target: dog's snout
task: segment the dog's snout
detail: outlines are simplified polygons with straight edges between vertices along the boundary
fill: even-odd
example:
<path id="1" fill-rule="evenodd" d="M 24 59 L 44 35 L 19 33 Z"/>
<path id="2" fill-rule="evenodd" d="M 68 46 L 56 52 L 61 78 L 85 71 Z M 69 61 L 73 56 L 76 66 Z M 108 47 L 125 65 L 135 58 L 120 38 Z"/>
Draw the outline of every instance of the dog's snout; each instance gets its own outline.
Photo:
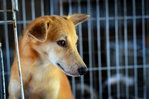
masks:
<path id="1" fill-rule="evenodd" d="M 80 75 L 84 75 L 87 71 L 87 68 L 85 67 L 80 67 L 82 68 L 78 68 L 78 71 Z"/>

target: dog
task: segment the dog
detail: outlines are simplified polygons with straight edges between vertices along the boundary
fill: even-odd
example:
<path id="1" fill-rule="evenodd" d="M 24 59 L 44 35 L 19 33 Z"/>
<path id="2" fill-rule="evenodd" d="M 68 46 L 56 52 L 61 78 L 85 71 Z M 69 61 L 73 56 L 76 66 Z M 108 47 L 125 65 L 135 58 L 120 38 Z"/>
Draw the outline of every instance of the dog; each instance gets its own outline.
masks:
<path id="1" fill-rule="evenodd" d="M 25 97 L 27 99 L 73 99 L 73 97 L 70 85 L 66 75 L 77 77 L 85 74 L 87 70 L 87 68 L 81 57 L 78 52 L 76 42 L 77 44 L 78 37 L 76 33 L 75 27 L 89 18 L 89 15 L 83 14 L 72 14 L 74 15 L 64 16 L 59 16 L 55 15 L 51 16 L 44 16 L 37 18 L 29 24 L 26 28 L 23 33 L 23 35 L 19 40 L 19 48 L 20 58 L 22 73 L 23 84 Z M 9 86 L 9 99 L 20 99 L 21 97 L 19 78 L 17 59 L 16 54 L 11 68 L 11 72 Z"/>

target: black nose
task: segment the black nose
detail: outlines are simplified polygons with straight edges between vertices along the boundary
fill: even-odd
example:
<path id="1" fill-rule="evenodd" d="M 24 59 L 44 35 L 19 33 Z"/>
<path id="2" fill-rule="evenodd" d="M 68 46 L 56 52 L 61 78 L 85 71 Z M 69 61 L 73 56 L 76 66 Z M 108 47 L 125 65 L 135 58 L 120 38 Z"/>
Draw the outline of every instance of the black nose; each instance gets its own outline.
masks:
<path id="1" fill-rule="evenodd" d="M 87 68 L 86 67 L 82 67 L 78 69 L 78 71 L 80 75 L 84 75 L 87 71 Z"/>

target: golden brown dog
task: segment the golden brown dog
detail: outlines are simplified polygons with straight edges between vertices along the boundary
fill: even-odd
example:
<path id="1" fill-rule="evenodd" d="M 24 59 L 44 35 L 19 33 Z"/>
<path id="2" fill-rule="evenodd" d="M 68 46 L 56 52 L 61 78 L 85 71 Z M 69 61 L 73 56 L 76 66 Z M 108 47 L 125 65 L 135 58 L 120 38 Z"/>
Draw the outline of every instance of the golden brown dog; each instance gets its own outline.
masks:
<path id="1" fill-rule="evenodd" d="M 67 16 L 43 16 L 36 19 L 29 24 L 24 31 L 23 35 L 19 42 L 20 57 L 22 72 L 25 96 L 26 99 L 73 99 L 73 97 L 69 83 L 67 78 L 65 74 L 72 76 L 79 76 L 84 74 L 87 70 L 87 68 L 85 64 L 78 53 L 76 45 L 78 38 L 76 34 L 75 26 L 88 19 L 89 15 L 81 14 L 73 14 L 75 15 Z M 11 69 L 11 74 L 9 86 L 9 99 L 17 99 L 21 98 L 20 88 L 19 81 L 18 67 L 17 63 L 17 59 L 15 56 L 14 62 Z"/>

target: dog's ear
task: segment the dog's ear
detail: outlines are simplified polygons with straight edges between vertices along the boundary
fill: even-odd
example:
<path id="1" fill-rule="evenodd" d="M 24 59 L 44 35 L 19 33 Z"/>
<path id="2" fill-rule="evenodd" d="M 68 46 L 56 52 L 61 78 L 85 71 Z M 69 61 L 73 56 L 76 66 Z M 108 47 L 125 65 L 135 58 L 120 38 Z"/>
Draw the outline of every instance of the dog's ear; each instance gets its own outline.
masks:
<path id="1" fill-rule="evenodd" d="M 47 40 L 47 36 L 48 32 L 47 32 L 51 23 L 50 19 L 49 21 L 44 20 L 40 20 L 38 21 L 34 21 L 33 24 L 32 24 L 29 26 L 28 35 L 41 42 L 43 42 Z"/>
<path id="2" fill-rule="evenodd" d="M 74 14 L 70 16 L 68 16 L 68 20 L 69 19 L 76 25 L 80 24 L 81 23 L 88 19 L 90 16 L 91 15 L 83 14 Z"/>

